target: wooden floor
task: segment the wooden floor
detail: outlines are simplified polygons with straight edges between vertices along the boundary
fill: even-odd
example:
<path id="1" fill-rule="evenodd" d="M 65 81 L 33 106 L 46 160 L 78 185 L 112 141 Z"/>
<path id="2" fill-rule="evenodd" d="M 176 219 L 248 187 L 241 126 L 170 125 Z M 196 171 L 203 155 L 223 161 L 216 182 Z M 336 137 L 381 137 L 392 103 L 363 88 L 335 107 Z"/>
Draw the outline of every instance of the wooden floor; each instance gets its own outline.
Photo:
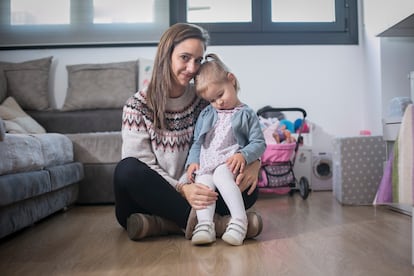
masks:
<path id="1" fill-rule="evenodd" d="M 211 246 L 195 247 L 181 236 L 158 237 L 138 242 L 129 241 L 125 231 L 115 222 L 113 206 L 76 206 L 49 218 L 0 242 L 0 275 L 11 275 L 169 275 L 306 275 L 359 275 L 363 276 L 376 275 L 414 275 L 414 270 L 411 264 L 411 217 L 390 210 L 384 207 L 360 206 L 340 206 L 330 192 L 313 192 L 307 200 L 302 200 L 297 193 L 293 196 L 261 197 L 255 207 L 262 215 L 264 220 L 264 231 L 257 239 L 245 241 L 244 246 L 232 247 L 219 240 Z"/>

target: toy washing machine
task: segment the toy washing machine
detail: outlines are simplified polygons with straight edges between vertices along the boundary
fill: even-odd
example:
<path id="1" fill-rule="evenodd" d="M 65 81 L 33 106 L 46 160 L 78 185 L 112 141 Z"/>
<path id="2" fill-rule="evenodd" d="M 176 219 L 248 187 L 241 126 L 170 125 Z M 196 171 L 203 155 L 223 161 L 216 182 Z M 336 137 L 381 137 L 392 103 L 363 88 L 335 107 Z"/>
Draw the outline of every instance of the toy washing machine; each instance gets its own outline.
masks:
<path id="1" fill-rule="evenodd" d="M 332 157 L 331 153 L 320 152 L 313 154 L 312 163 L 312 190 L 315 191 L 332 190 L 333 176 L 333 168 Z"/>

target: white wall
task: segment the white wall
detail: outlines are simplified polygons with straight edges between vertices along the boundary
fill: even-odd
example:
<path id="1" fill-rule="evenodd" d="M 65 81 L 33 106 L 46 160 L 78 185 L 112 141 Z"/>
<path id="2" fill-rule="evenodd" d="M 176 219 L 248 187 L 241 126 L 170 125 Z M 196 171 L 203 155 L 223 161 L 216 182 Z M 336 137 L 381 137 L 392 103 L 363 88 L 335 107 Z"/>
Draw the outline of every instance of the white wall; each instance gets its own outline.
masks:
<path id="1" fill-rule="evenodd" d="M 365 50 L 365 56 L 367 68 L 367 77 L 372 79 L 367 83 L 372 89 L 381 91 L 380 105 L 376 106 L 381 108 L 381 115 L 384 119 L 389 116 L 389 107 L 391 100 L 395 97 L 410 97 L 410 85 L 408 77 L 409 72 L 414 70 L 414 37 L 376 37 L 381 33 L 414 13 L 414 0 L 396 0 L 392 1 L 386 0 L 363 0 L 362 2 L 364 35 L 365 43 L 363 43 Z"/>
<path id="2" fill-rule="evenodd" d="M 372 131 L 374 135 L 377 134 L 382 135 L 382 122 L 380 119 L 382 112 L 382 99 L 381 95 L 382 91 L 381 86 L 381 71 L 379 57 L 380 50 L 379 47 L 379 43 L 377 39 L 367 38 L 366 36 L 364 47 L 365 69 L 364 73 L 365 83 L 365 92 L 362 99 L 360 99 L 364 102 L 365 114 L 363 124 L 366 128 Z"/>
<path id="3" fill-rule="evenodd" d="M 357 135 L 360 129 L 369 127 L 363 125 L 361 119 L 364 115 L 364 109 L 361 99 L 365 88 L 363 66 L 364 59 L 361 54 L 361 46 L 351 46 L 212 46 L 208 48 L 208 52 L 217 52 L 235 73 L 239 79 L 241 86 L 240 97 L 247 103 L 256 109 L 269 104 L 275 106 L 287 107 L 296 106 L 304 108 L 308 113 L 308 118 L 317 123 L 329 132 L 336 135 Z M 56 106 L 60 108 L 63 104 L 67 85 L 67 73 L 64 65 L 68 64 L 121 61 L 133 59 L 139 57 L 152 58 L 155 54 L 155 47 L 135 48 L 62 49 L 0 51 L 0 60 L 16 62 L 53 55 L 54 59 L 52 74 L 54 78 L 52 87 Z"/>
<path id="4" fill-rule="evenodd" d="M 381 62 L 381 75 L 382 99 L 383 117 L 389 117 L 389 107 L 391 100 L 395 97 L 410 97 L 410 88 L 409 73 L 414 70 L 414 37 L 394 38 L 396 37 L 382 37 L 380 42 L 381 46 L 381 54 L 380 58 Z"/>
<path id="5" fill-rule="evenodd" d="M 318 125 L 326 132 L 335 136 L 351 136 L 358 135 L 361 129 L 370 129 L 374 135 L 382 135 L 381 118 L 381 99 L 380 72 L 378 60 L 378 37 L 365 35 L 362 15 L 360 15 L 360 45 L 323 45 L 287 46 L 209 46 L 208 52 L 217 52 L 235 73 L 239 79 L 241 86 L 240 96 L 242 100 L 256 109 L 266 105 L 281 107 L 302 107 L 307 111 L 309 120 Z M 136 47 L 134 48 L 91 48 L 0 51 L 0 60 L 16 62 L 53 55 L 54 59 L 52 74 L 54 78 L 52 83 L 53 97 L 55 106 L 59 107 L 63 105 L 67 83 L 67 76 L 65 65 L 81 63 L 98 63 L 129 60 L 141 57 L 148 58 L 153 58 L 155 51 L 155 47 Z"/>
<path id="6" fill-rule="evenodd" d="M 363 6 L 364 19 L 364 23 L 366 27 L 366 31 L 371 35 L 377 35 L 409 16 L 414 12 L 414 0 L 362 0 L 359 4 Z"/>
<path id="7" fill-rule="evenodd" d="M 265 105 L 270 105 L 284 107 L 290 107 L 295 106 L 304 108 L 308 114 L 308 119 L 322 126 L 327 132 L 337 135 L 357 135 L 360 129 L 365 128 L 362 124 L 362 120 L 364 108 L 360 99 L 364 93 L 363 62 L 360 46 L 241 46 L 239 47 L 210 47 L 209 51 L 214 51 L 218 53 L 237 75 L 241 84 L 240 97 L 254 108 L 259 108 Z"/>

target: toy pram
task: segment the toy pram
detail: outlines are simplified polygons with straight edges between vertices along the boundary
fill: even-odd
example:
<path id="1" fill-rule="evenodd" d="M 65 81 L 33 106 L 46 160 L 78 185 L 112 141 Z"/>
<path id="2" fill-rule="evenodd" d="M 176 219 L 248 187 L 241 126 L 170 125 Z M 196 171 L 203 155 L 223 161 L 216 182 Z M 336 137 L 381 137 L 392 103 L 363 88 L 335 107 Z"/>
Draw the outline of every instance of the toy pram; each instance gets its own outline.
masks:
<path id="1" fill-rule="evenodd" d="M 306 111 L 300 108 L 275 108 L 268 106 L 258 110 L 257 115 L 264 119 L 272 118 L 283 119 L 285 114 L 281 113 L 286 111 L 301 112 L 303 116 L 302 120 L 296 120 L 299 122 L 296 141 L 288 143 L 266 143 L 266 148 L 261 160 L 261 166 L 258 185 L 259 191 L 263 193 L 288 194 L 293 195 L 294 191 L 298 191 L 303 199 L 307 198 L 309 194 L 309 182 L 306 177 L 302 177 L 298 180 L 295 176 L 293 169 L 296 158 L 296 154 L 300 145 L 303 144 L 303 138 L 302 133 L 305 123 Z"/>

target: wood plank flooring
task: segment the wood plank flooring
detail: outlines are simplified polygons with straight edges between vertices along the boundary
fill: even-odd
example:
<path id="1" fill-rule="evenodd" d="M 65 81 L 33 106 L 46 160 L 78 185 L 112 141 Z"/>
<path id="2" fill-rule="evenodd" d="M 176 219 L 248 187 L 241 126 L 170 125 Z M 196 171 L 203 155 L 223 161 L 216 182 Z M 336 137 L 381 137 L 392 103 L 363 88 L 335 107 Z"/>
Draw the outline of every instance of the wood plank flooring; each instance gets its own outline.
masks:
<path id="1" fill-rule="evenodd" d="M 0 241 L 0 274 L 4 276 L 13 275 L 190 275 L 323 275 L 353 275 L 370 276 L 414 275 L 414 270 L 411 264 L 411 217 L 391 210 L 385 207 L 361 206 L 342 206 L 334 198 L 331 192 L 313 192 L 307 200 L 302 200 L 298 194 L 292 196 L 262 196 L 254 208 L 263 215 L 264 231 L 257 239 L 245 241 L 244 246 L 232 247 L 219 240 L 211 246 L 195 247 L 181 236 L 173 236 L 152 238 L 137 242 L 130 241 L 125 232 L 117 223 L 114 217 L 114 206 L 76 206 L 52 216 L 18 233 Z"/>

